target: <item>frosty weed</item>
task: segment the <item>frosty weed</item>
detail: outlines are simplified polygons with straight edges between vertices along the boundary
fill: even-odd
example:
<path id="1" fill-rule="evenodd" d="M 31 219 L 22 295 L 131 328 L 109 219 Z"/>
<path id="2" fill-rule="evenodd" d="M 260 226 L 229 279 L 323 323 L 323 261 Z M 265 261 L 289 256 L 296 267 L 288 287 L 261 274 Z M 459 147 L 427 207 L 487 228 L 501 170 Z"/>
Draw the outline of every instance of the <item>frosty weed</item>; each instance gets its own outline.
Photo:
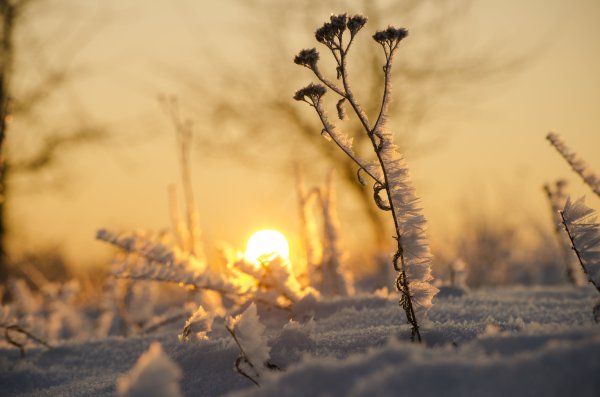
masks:
<path id="1" fill-rule="evenodd" d="M 336 61 L 336 78 L 341 85 L 326 78 L 318 67 L 319 53 L 315 48 L 304 49 L 294 58 L 294 62 L 311 70 L 321 83 L 311 83 L 295 93 L 294 99 L 305 102 L 314 108 L 323 125 L 322 134 L 329 138 L 358 165 L 358 179 L 364 185 L 363 172 L 373 179 L 374 201 L 380 209 L 391 212 L 396 232 L 397 249 L 393 257 L 393 265 L 398 274 L 395 284 L 401 296 L 399 302 L 411 327 L 411 340 L 422 341 L 416 314 L 425 314 L 438 290 L 431 283 L 431 256 L 425 233 L 426 221 L 418 206 L 418 199 L 411 185 L 407 165 L 393 141 L 393 134 L 385 128 L 391 93 L 391 76 L 392 62 L 399 44 L 408 34 L 407 29 L 391 27 L 377 32 L 371 37 L 384 49 L 385 63 L 383 67 L 384 83 L 381 105 L 375 122 L 372 125 L 350 88 L 347 64 L 348 53 L 357 34 L 367 22 L 367 18 L 360 15 L 331 15 L 330 20 L 315 32 L 315 39 L 328 48 Z M 338 117 L 343 120 L 346 116 L 344 106 L 349 103 L 372 144 L 377 160 L 369 163 L 358 157 L 352 149 L 352 138 L 338 129 L 329 119 L 323 107 L 322 99 L 328 88 L 340 97 L 336 106 Z M 386 197 L 382 198 L 381 193 L 386 192 Z"/>

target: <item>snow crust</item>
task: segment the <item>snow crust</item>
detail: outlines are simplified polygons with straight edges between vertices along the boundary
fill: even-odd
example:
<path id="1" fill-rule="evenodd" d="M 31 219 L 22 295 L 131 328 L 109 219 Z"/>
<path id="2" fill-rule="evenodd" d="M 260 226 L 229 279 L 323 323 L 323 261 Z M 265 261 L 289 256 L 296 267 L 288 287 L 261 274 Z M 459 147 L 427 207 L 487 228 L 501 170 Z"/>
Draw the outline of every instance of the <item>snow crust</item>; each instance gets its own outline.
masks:
<path id="1" fill-rule="evenodd" d="M 233 369 L 240 350 L 225 329 L 225 320 L 216 318 L 207 340 L 196 339 L 180 344 L 177 336 L 183 324 L 174 324 L 154 334 L 67 342 L 50 349 L 30 347 L 25 359 L 20 359 L 18 350 L 8 346 L 0 346 L 0 383 L 3 396 L 115 396 L 119 377 L 131 375 L 138 359 L 157 340 L 163 347 L 162 357 L 167 357 L 182 370 L 181 393 L 185 396 L 230 396 L 382 395 L 442 395 L 446 396 L 487 395 L 598 396 L 600 389 L 600 327 L 594 323 L 592 310 L 597 298 L 597 291 L 590 285 L 584 288 L 562 287 L 535 287 L 468 291 L 461 296 L 437 296 L 429 313 L 429 321 L 423 328 L 424 346 L 408 342 L 410 329 L 394 295 L 372 294 L 324 300 L 306 300 L 292 312 L 293 321 L 271 308 L 257 305 L 257 315 L 266 327 L 264 334 L 270 350 L 270 360 L 283 371 L 264 371 L 259 389 Z M 168 369 L 156 372 L 156 380 L 170 373 L 171 381 L 176 370 Z"/>

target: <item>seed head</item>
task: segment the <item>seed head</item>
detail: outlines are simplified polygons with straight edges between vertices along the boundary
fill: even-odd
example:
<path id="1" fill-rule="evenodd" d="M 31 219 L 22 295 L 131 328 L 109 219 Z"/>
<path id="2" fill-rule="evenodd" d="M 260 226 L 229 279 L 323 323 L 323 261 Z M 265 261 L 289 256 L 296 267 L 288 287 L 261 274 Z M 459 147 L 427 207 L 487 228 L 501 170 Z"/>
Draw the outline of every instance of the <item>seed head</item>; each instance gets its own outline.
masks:
<path id="1" fill-rule="evenodd" d="M 330 47 L 334 44 L 334 39 L 342 34 L 345 30 L 348 19 L 346 14 L 341 14 L 339 15 L 331 15 L 330 22 L 327 22 L 320 28 L 315 32 L 315 36 L 316 40 Z"/>
<path id="2" fill-rule="evenodd" d="M 333 29 L 335 34 L 340 34 L 344 32 L 346 28 L 347 20 L 347 15 L 345 14 L 341 14 L 337 15 L 331 15 L 330 18 L 332 29 Z"/>
<path id="3" fill-rule="evenodd" d="M 319 84 L 310 83 L 309 85 L 297 91 L 293 97 L 295 100 L 300 101 L 306 100 L 308 97 L 313 103 L 319 101 L 322 96 L 326 93 L 326 89 L 323 85 Z"/>
<path id="4" fill-rule="evenodd" d="M 294 59 L 294 63 L 311 68 L 312 69 L 316 67 L 317 62 L 319 59 L 319 55 L 318 51 L 314 48 L 310 49 L 303 49 L 296 55 Z"/>
<path id="5" fill-rule="evenodd" d="M 408 35 L 408 31 L 403 28 L 397 28 L 390 26 L 387 29 L 377 32 L 373 35 L 373 39 L 382 45 L 386 43 L 391 45 L 395 44 L 403 39 Z"/>
<path id="6" fill-rule="evenodd" d="M 366 24 L 367 20 L 367 18 L 361 15 L 353 15 L 348 19 L 347 26 L 352 36 L 353 36 Z"/>

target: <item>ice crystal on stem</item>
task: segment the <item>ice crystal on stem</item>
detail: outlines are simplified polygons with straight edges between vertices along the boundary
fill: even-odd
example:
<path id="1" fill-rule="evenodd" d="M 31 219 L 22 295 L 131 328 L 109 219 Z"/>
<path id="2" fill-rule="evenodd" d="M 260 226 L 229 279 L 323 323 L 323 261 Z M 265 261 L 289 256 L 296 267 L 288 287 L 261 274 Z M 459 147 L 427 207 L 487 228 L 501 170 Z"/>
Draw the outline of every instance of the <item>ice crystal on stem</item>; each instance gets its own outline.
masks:
<path id="1" fill-rule="evenodd" d="M 225 278 L 223 275 L 208 271 L 202 265 L 199 270 L 194 256 L 181 252 L 151 238 L 136 233 L 118 234 L 102 229 L 97 232 L 97 239 L 107 242 L 119 248 L 124 252 L 113 261 L 115 268 L 112 274 L 116 277 L 137 280 L 151 280 L 177 283 L 195 289 L 209 289 L 227 295 L 239 295 L 247 292 L 233 280 Z"/>
<path id="2" fill-rule="evenodd" d="M 236 361 L 235 366 L 236 370 L 242 375 L 258 385 L 258 381 L 265 369 L 269 369 L 275 366 L 269 362 L 270 355 L 270 351 L 265 334 L 266 327 L 261 323 L 257 313 L 256 305 L 253 302 L 243 313 L 235 317 L 228 317 L 227 322 L 226 329 L 232 336 L 240 351 L 240 354 Z"/>
<path id="3" fill-rule="evenodd" d="M 583 197 L 574 202 L 569 198 L 566 203 L 564 209 L 560 212 L 563 225 L 572 245 L 578 260 L 590 283 L 592 283 L 600 293 L 600 225 L 597 221 L 597 217 L 594 210 L 586 206 Z"/>
<path id="4" fill-rule="evenodd" d="M 411 339 L 421 341 L 418 317 L 424 315 L 431 306 L 433 297 L 438 291 L 432 284 L 431 265 L 432 258 L 425 233 L 426 221 L 419 207 L 419 201 L 411 184 L 407 164 L 394 143 L 392 134 L 385 127 L 391 92 L 391 70 L 393 58 L 399 44 L 408 34 L 407 29 L 390 27 L 374 34 L 373 39 L 382 46 L 385 55 L 384 74 L 384 86 L 381 105 L 376 121 L 372 124 L 351 90 L 347 70 L 347 55 L 356 34 L 367 22 L 364 16 L 332 15 L 329 21 L 315 32 L 316 39 L 330 50 L 337 64 L 336 76 L 341 82 L 341 86 L 327 79 L 317 68 L 317 58 L 309 67 L 322 84 L 311 84 L 295 93 L 294 99 L 306 102 L 315 109 L 324 127 L 323 132 L 329 136 L 339 148 L 359 166 L 359 178 L 361 169 L 374 180 L 374 199 L 379 208 L 385 211 L 391 211 L 396 231 L 397 250 L 393 257 L 393 265 L 398 274 L 396 286 L 401 295 L 400 304 L 404 311 L 411 326 Z M 369 163 L 357 157 L 352 149 L 352 139 L 337 129 L 329 119 L 321 101 L 327 87 L 345 101 L 339 102 L 338 113 L 343 116 L 339 109 L 343 103 L 347 101 L 354 111 L 371 142 L 377 159 L 377 163 Z M 305 49 L 296 58 L 299 64 L 307 66 L 308 60 Z M 345 41 L 344 33 L 347 29 L 350 33 L 350 40 Z"/>
<path id="5" fill-rule="evenodd" d="M 567 277 L 572 284 L 579 286 L 584 285 L 587 281 L 575 256 L 571 248 L 571 244 L 568 238 L 562 230 L 563 229 L 560 211 L 564 206 L 567 200 L 568 196 L 566 191 L 567 181 L 560 179 L 551 184 L 545 184 L 543 188 L 551 208 L 552 220 L 555 227 L 555 233 L 558 245 L 562 255 L 566 268 L 566 273 Z"/>
<path id="6" fill-rule="evenodd" d="M 179 342 L 188 342 L 192 334 L 197 340 L 204 340 L 208 339 L 207 333 L 211 331 L 214 318 L 214 314 L 210 314 L 200 305 L 197 310 L 193 313 L 191 317 L 186 320 L 182 333 L 178 335 Z"/>
<path id="7" fill-rule="evenodd" d="M 564 227 L 580 265 L 587 277 L 589 282 L 600 292 L 600 225 L 597 221 L 596 212 L 592 209 L 586 206 L 583 197 L 572 203 L 569 197 L 564 208 L 560 213 Z M 600 321 L 600 300 L 598 300 L 593 308 L 593 315 L 594 319 L 598 324 Z"/>

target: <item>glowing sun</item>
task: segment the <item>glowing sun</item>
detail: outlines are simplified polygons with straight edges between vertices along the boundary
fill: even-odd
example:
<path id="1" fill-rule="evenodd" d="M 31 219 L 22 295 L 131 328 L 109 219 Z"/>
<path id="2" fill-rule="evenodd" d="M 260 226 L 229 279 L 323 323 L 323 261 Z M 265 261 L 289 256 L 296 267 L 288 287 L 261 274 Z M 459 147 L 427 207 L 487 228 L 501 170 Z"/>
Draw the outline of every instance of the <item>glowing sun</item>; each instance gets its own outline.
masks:
<path id="1" fill-rule="evenodd" d="M 289 245 L 285 237 L 280 232 L 273 230 L 262 230 L 254 233 L 248 241 L 244 257 L 249 262 L 259 264 L 263 262 L 272 260 L 279 255 L 285 262 L 289 261 Z"/>

